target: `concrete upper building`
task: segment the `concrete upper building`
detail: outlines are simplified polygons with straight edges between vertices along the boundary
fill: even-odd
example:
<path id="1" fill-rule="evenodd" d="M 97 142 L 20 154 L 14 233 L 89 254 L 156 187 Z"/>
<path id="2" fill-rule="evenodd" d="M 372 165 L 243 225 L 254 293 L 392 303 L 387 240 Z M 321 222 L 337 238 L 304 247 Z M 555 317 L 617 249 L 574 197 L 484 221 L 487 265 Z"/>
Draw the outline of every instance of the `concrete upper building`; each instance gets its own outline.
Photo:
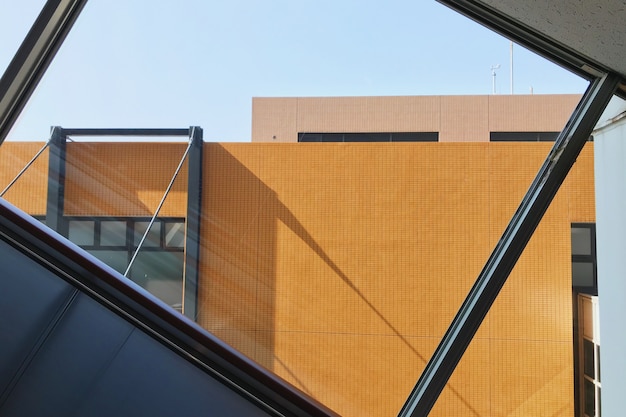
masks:
<path id="1" fill-rule="evenodd" d="M 487 142 L 491 140 L 536 140 L 542 136 L 527 133 L 549 133 L 546 138 L 553 138 L 560 132 L 580 99 L 580 95 L 492 95 L 470 96 L 411 96 L 389 97 L 304 97 L 282 98 L 252 98 L 252 142 L 297 142 L 303 138 L 307 141 L 318 141 L 311 134 L 336 133 L 418 133 L 414 140 L 448 142 Z M 361 136 L 354 141 L 368 141 Z M 373 141 L 385 140 L 377 138 Z"/>

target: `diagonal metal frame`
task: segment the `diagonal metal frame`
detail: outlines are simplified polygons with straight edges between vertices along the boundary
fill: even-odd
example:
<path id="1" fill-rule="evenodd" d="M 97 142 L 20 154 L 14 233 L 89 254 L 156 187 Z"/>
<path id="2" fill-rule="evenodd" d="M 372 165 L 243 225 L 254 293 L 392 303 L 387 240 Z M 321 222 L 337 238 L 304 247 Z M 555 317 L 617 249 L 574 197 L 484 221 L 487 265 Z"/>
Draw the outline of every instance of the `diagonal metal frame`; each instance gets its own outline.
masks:
<path id="1" fill-rule="evenodd" d="M 437 1 L 476 22 L 528 49 L 585 79 L 591 81 L 613 71 L 592 58 L 583 54 L 571 47 L 558 42 L 534 28 L 526 25 L 498 10 L 497 6 L 492 6 L 483 0 L 437 0 Z M 626 81 L 622 80 L 615 94 L 626 100 Z"/>
<path id="2" fill-rule="evenodd" d="M 48 0 L 3 75 L 0 79 L 0 145 L 4 141 L 20 113 L 70 30 L 85 4 L 88 0 Z"/>
<path id="3" fill-rule="evenodd" d="M 613 74 L 607 74 L 592 82 L 553 147 L 498 243 L 422 374 L 399 414 L 400 417 L 415 417 L 428 415 L 508 277 L 536 228 L 568 173 L 618 86 L 621 77 Z"/>
<path id="4" fill-rule="evenodd" d="M 612 73 L 595 79 L 564 129 L 480 275 L 399 414 L 401 416 L 425 416 L 429 413 L 492 304 L 567 174 L 605 107 L 619 85 L 620 78 Z M 0 145 L 4 140 L 81 11 L 87 0 L 48 0 L 18 51 L 0 80 Z M 528 39 L 528 30 L 515 31 L 515 22 L 493 22 L 493 15 L 487 18 L 481 10 L 477 15 L 471 9 L 460 10 L 459 4 L 476 4 L 469 0 L 439 0 L 508 37 L 516 39 L 533 50 L 540 49 L 539 53 L 582 75 L 592 78 L 596 75 L 595 63 L 579 62 L 579 56 L 561 56 L 563 46 L 547 44 L 549 48 L 541 48 L 542 39 Z"/>

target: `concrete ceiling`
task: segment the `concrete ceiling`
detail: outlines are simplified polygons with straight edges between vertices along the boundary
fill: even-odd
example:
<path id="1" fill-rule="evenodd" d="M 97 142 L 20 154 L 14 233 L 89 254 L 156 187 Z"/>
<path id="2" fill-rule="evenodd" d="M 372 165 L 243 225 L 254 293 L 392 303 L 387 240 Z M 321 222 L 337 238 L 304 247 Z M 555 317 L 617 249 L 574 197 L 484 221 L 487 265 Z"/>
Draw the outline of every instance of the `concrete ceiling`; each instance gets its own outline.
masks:
<path id="1" fill-rule="evenodd" d="M 438 0 L 443 3 L 501 32 L 508 32 L 494 26 L 494 20 L 507 21 L 515 26 L 518 35 L 525 31 L 533 32 L 550 43 L 553 51 L 560 49 L 569 51 L 571 55 L 581 59 L 585 65 L 592 66 L 582 70 L 590 75 L 599 75 L 592 72 L 594 67 L 604 72 L 614 72 L 626 79 L 626 0 L 454 0 Z M 571 65 L 580 66 L 580 62 L 569 59 Z M 508 36 L 511 33 L 502 33 Z"/>

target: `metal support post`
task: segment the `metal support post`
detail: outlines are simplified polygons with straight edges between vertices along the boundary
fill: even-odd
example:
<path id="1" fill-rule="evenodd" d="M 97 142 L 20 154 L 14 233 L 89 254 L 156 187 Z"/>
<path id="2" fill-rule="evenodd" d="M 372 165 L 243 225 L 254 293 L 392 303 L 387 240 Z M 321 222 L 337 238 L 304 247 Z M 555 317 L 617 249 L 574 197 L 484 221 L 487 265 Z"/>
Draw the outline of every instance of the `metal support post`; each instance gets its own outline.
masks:
<path id="1" fill-rule="evenodd" d="M 200 241 L 200 234 L 202 199 L 202 175 L 203 153 L 203 130 L 199 127 L 192 127 L 190 130 L 192 145 L 188 158 L 188 193 L 186 228 L 185 259 L 184 289 L 183 306 L 183 313 L 188 317 L 195 321 L 197 318 L 197 304 L 199 273 Z"/>
<path id="2" fill-rule="evenodd" d="M 46 216 L 46 225 L 53 230 L 67 237 L 67 232 L 63 216 L 64 212 L 65 184 L 66 160 L 66 134 L 62 127 L 55 126 L 51 128 L 51 137 L 49 141 L 49 158 L 48 181 L 48 190 Z"/>
<path id="3" fill-rule="evenodd" d="M 612 97 L 621 78 L 616 75 L 608 74 L 595 80 L 587 90 L 555 144 L 491 255 L 433 355 L 399 414 L 400 417 L 408 417 L 427 416 L 432 408 L 504 284 L 533 233 L 593 130 L 602 113 Z"/>

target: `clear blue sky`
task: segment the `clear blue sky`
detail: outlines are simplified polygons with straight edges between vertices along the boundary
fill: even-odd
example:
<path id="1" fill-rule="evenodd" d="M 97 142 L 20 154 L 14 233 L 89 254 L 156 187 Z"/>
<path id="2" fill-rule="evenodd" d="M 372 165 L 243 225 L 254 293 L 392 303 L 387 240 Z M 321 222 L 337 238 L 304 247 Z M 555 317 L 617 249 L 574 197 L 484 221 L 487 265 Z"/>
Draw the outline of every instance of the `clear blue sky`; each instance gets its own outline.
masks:
<path id="1" fill-rule="evenodd" d="M 46 140 L 51 125 L 70 127 L 185 127 L 196 124 L 203 127 L 206 141 L 250 141 L 251 98 L 257 96 L 332 96 L 492 94 L 491 65 L 501 64 L 496 77 L 498 94 L 509 94 L 509 41 L 432 0 L 272 0 L 186 1 L 140 0 L 90 0 L 8 139 L 17 140 Z M 588 83 L 516 45 L 514 49 L 514 85 L 516 94 L 529 94 L 531 86 L 535 94 L 558 93 L 582 93 Z M 0 3 L 0 40 L 0 66 L 4 69 L 45 0 L 21 0 Z"/>

